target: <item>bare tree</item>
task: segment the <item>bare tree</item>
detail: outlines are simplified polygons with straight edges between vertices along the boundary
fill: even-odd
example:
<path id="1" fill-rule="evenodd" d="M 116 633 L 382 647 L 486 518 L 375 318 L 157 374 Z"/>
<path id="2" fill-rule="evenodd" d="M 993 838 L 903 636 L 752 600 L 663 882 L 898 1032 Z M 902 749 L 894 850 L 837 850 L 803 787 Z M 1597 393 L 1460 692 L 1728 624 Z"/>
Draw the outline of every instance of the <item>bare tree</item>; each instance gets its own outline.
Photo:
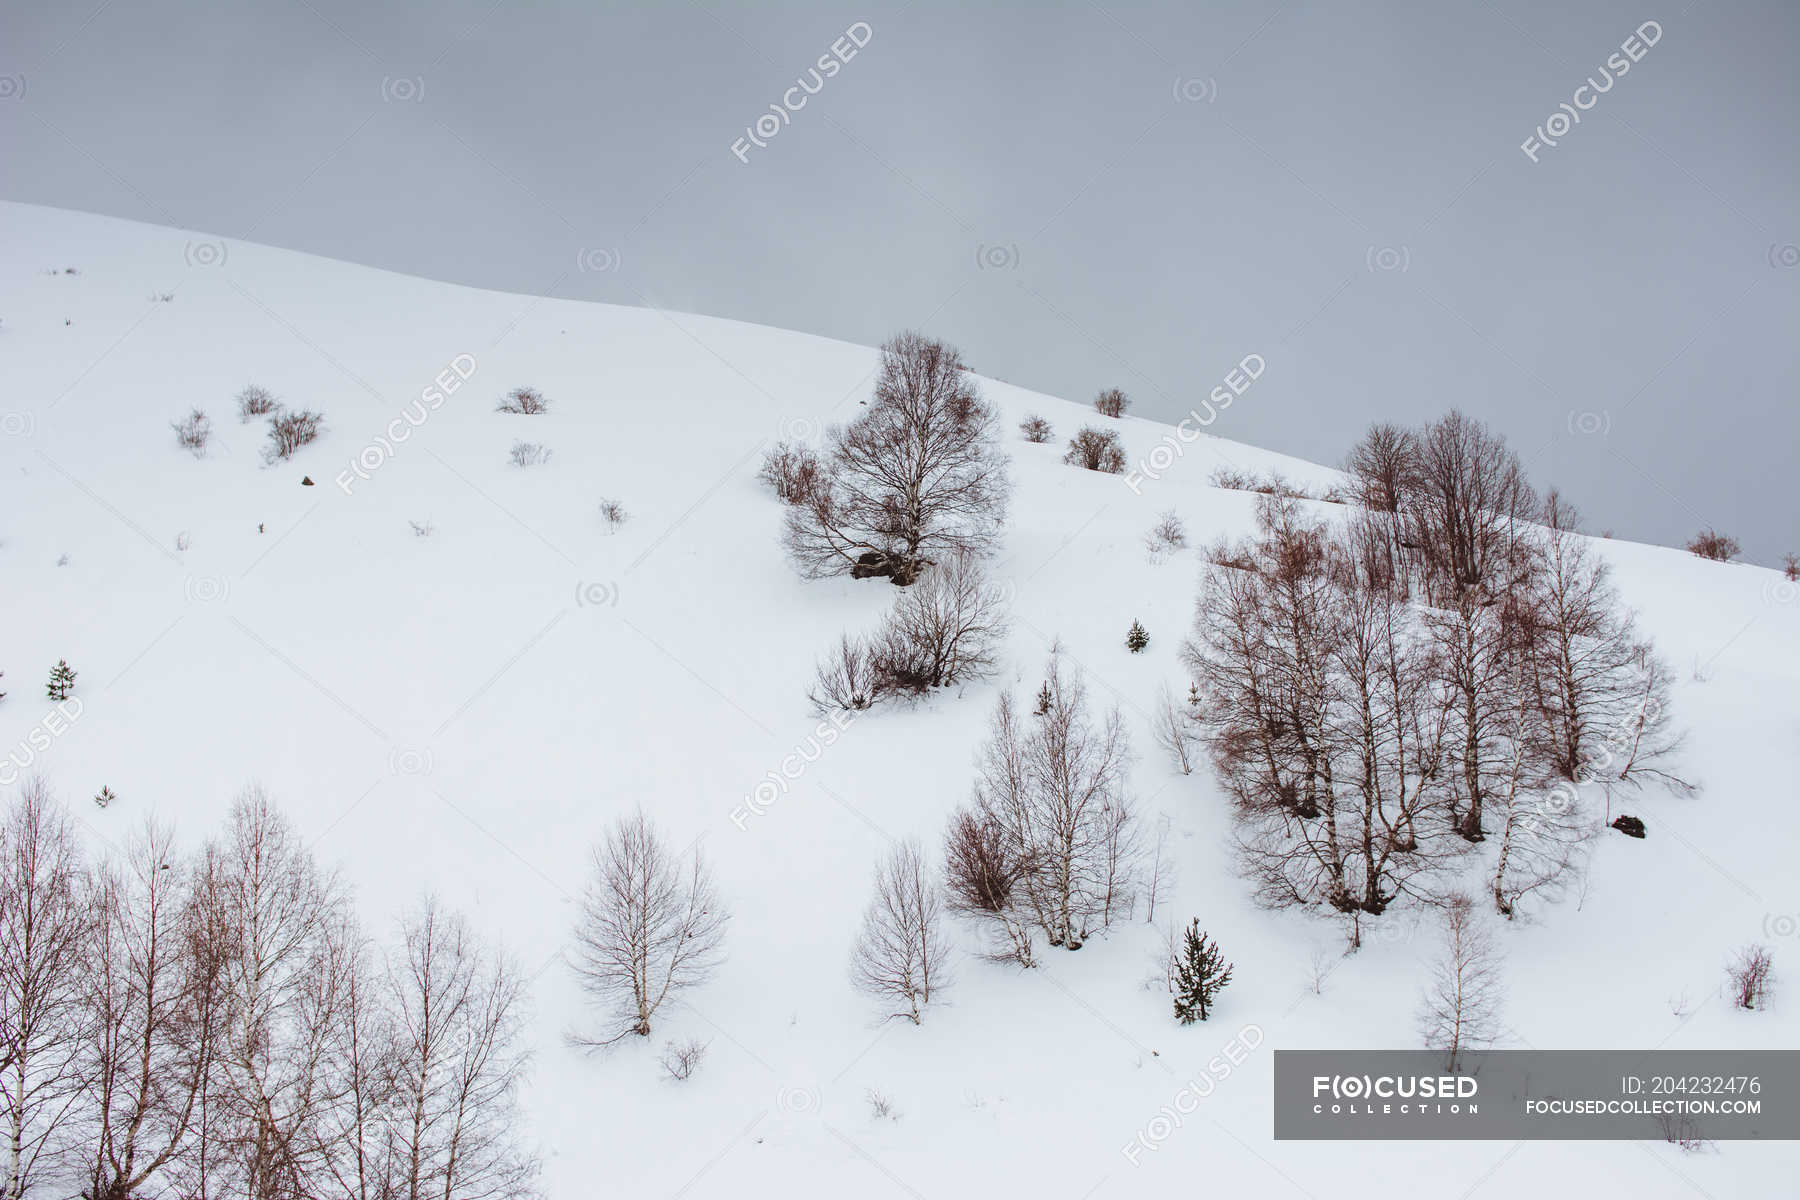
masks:
<path id="1" fill-rule="evenodd" d="M 89 882 L 70 819 L 41 778 L 30 778 L 8 808 L 0 835 L 0 1120 L 5 1126 L 4 1196 L 9 1200 L 20 1200 L 38 1179 L 59 1169 L 69 1145 L 74 1107 L 81 1091 L 81 1058 L 87 1044 L 87 969 L 93 946 L 93 917 L 88 894 Z"/>
<path id="2" fill-rule="evenodd" d="M 786 546 L 802 573 L 814 577 L 837 574 L 884 575 L 900 586 L 910 584 L 933 562 L 957 549 L 981 555 L 991 548 L 1004 521 L 1009 488 L 1005 460 L 998 447 L 994 411 L 981 399 L 956 349 L 914 333 L 903 333 L 884 344 L 874 397 L 860 418 L 829 431 L 820 476 L 806 497 L 787 511 Z"/>
<path id="3" fill-rule="evenodd" d="M 115 861 L 101 866 L 96 879 L 97 926 L 87 985 L 92 1012 L 84 1072 L 90 1090 L 84 1100 L 90 1200 L 125 1200 L 166 1191 L 181 1195 L 180 1169 L 195 1150 L 192 1134 L 212 1071 L 224 1007 L 211 957 L 196 943 L 192 878 L 176 853 L 171 829 L 148 821 Z"/>
<path id="4" fill-rule="evenodd" d="M 584 990 L 608 1011 L 614 1027 L 596 1037 L 575 1039 L 592 1047 L 610 1045 L 630 1035 L 649 1036 L 656 1012 L 670 996 L 704 981 L 720 961 L 727 918 L 699 848 L 674 856 L 642 811 L 615 821 L 602 844 L 593 849 L 593 870 L 576 929 L 576 972 Z"/>
<path id="5" fill-rule="evenodd" d="M 405 1118 L 400 1088 L 403 1056 L 400 1020 L 387 979 L 377 965 L 369 939 L 355 926 L 353 915 L 345 911 L 336 941 L 345 948 L 341 1005 L 337 1014 L 333 1060 L 341 1080 L 334 1089 L 337 1101 L 326 1117 L 324 1166 L 314 1177 L 329 1177 L 338 1192 L 352 1200 L 390 1200 L 399 1194 L 401 1165 L 396 1155 L 395 1123 Z"/>
<path id="6" fill-rule="evenodd" d="M 1178 704 L 1165 683 L 1159 691 L 1154 714 L 1154 735 L 1158 744 L 1169 752 L 1181 773 L 1185 775 L 1192 773 L 1191 745 L 1192 734 L 1190 714 Z"/>
<path id="7" fill-rule="evenodd" d="M 1726 969 L 1730 985 L 1732 1002 L 1737 1007 L 1751 1011 L 1762 1005 L 1767 998 L 1773 979 L 1771 954 L 1768 948 L 1760 944 L 1750 944 L 1740 950 Z"/>
<path id="8" fill-rule="evenodd" d="M 976 802 L 981 820 L 999 829 L 1007 845 L 1007 857 L 1024 865 L 1013 893 L 1051 944 L 1077 950 L 1096 926 L 1106 927 L 1116 915 L 1128 915 L 1136 861 L 1133 814 L 1125 788 L 1129 746 L 1117 707 L 1097 718 L 1090 712 L 1081 675 L 1064 670 L 1054 650 L 1047 668 L 1042 712 L 1021 721 L 1009 695 L 1001 695 L 988 742 L 980 757 Z"/>
<path id="9" fill-rule="evenodd" d="M 1101 391 L 1096 397 L 1093 408 L 1103 416 L 1118 418 L 1130 407 L 1129 399 L 1123 391 L 1115 387 Z"/>
<path id="10" fill-rule="evenodd" d="M 1536 701 L 1546 723 L 1547 749 L 1559 777 L 1574 782 L 1600 782 L 1610 792 L 1620 784 L 1633 787 L 1654 781 L 1683 794 L 1693 787 L 1672 769 L 1683 742 L 1668 713 L 1671 674 L 1636 628 L 1634 618 L 1610 581 L 1610 567 L 1579 532 L 1579 517 L 1554 491 L 1543 508 L 1541 569 L 1535 573 L 1529 627 Z"/>
<path id="11" fill-rule="evenodd" d="M 1034 443 L 1047 443 L 1053 439 L 1053 428 L 1047 420 L 1036 414 L 1031 414 L 1021 422 L 1019 427 L 1022 435 L 1026 441 Z"/>
<path id="12" fill-rule="evenodd" d="M 256 1200 L 291 1200 L 308 1194 L 308 1179 L 326 1170 L 332 1149 L 331 1118 L 346 1089 L 338 1038 L 355 946 L 344 936 L 351 927 L 344 888 L 337 878 L 320 870 L 294 830 L 260 788 L 251 787 L 235 802 L 223 837 L 206 847 L 198 881 L 207 953 L 217 954 L 225 1000 L 207 1134 L 217 1158 L 206 1165 L 211 1189 Z"/>
<path id="13" fill-rule="evenodd" d="M 1124 448 L 1116 432 L 1086 426 L 1070 439 L 1063 460 L 1067 464 L 1098 472 L 1118 474 L 1123 472 L 1126 460 Z"/>
<path id="14" fill-rule="evenodd" d="M 1452 819 L 1461 835 L 1472 843 L 1485 839 L 1484 815 L 1489 799 L 1506 778 L 1512 762 L 1507 736 L 1514 707 L 1508 702 L 1520 685 L 1515 673 L 1515 628 L 1508 623 L 1502 610 L 1484 602 L 1476 591 L 1466 590 L 1454 595 L 1447 607 L 1428 610 L 1424 622 L 1436 653 L 1437 671 L 1449 701 L 1445 750 Z"/>
<path id="15" fill-rule="evenodd" d="M 894 845 L 877 866 L 874 895 L 864 915 L 863 928 L 853 954 L 852 978 L 858 988 L 883 1002 L 898 1006 L 889 1017 L 904 1017 L 918 1025 L 921 1007 L 931 1002 L 934 989 L 941 992 L 947 982 L 946 966 L 948 951 L 941 928 L 941 903 L 938 890 L 915 839 Z"/>
<path id="16" fill-rule="evenodd" d="M 666 1043 L 660 1063 L 665 1073 L 671 1079 L 678 1082 L 688 1080 L 698 1068 L 709 1044 L 698 1039 L 689 1039 L 680 1043 L 672 1041 Z"/>
<path id="17" fill-rule="evenodd" d="M 383 1144 L 395 1161 L 390 1176 L 395 1195 L 410 1200 L 438 1199 L 505 1200 L 530 1194 L 536 1164 L 517 1150 L 510 1133 L 518 1118 L 516 1098 L 527 1057 L 518 1046 L 525 987 L 514 966 L 479 943 L 463 918 L 428 897 L 419 911 L 403 922 L 400 945 L 387 964 L 386 985 L 394 1016 L 395 1052 L 392 1066 L 395 1094 Z"/>
<path id="18" fill-rule="evenodd" d="M 994 669 L 999 646 L 1009 629 L 1004 592 L 991 584 L 977 557 L 961 549 L 950 552 L 916 585 L 898 598 L 875 638 L 871 656 L 877 689 L 885 692 L 918 693 L 934 687 L 946 687 L 987 676 Z"/>
<path id="19" fill-rule="evenodd" d="M 814 687 L 807 694 L 814 713 L 821 716 L 838 711 L 860 711 L 870 708 L 882 695 L 870 648 L 862 637 L 840 633 L 838 644 L 816 666 Z"/>
<path id="20" fill-rule="evenodd" d="M 1032 929 L 1022 911 L 1023 879 L 1031 864 L 999 818 L 979 797 L 973 805 L 957 810 L 951 817 L 945 836 L 946 890 L 950 911 L 980 923 L 993 935 L 994 947 L 986 955 L 992 961 L 1012 961 L 1026 968 L 1034 965 Z"/>
<path id="21" fill-rule="evenodd" d="M 1146 872 L 1145 887 L 1147 905 L 1146 922 L 1154 924 L 1157 905 L 1164 890 L 1173 884 L 1174 868 L 1168 845 L 1171 822 L 1167 815 L 1159 815 L 1149 864 Z"/>
<path id="22" fill-rule="evenodd" d="M 1741 546 L 1737 539 L 1720 533 L 1709 527 L 1692 538 L 1686 548 L 1697 557 L 1720 562 L 1730 562 L 1741 550 Z"/>
<path id="23" fill-rule="evenodd" d="M 1349 453 L 1344 465 L 1353 482 L 1353 494 L 1357 503 L 1372 512 L 1399 514 L 1418 486 L 1418 443 L 1414 433 L 1392 424 L 1379 423 L 1371 427 Z"/>
<path id="24" fill-rule="evenodd" d="M 1414 508 L 1412 501 L 1420 487 L 1418 440 L 1412 432 L 1391 424 L 1373 425 L 1347 456 L 1344 468 L 1351 478 L 1351 497 L 1366 512 L 1364 550 L 1373 561 L 1364 570 L 1369 576 L 1383 578 L 1403 597 L 1410 595 L 1411 573 L 1408 565 L 1417 560 L 1406 529 L 1405 516 Z"/>
<path id="25" fill-rule="evenodd" d="M 1500 956 L 1470 899 L 1462 894 L 1449 897 L 1444 905 L 1444 946 L 1419 1005 L 1418 1022 L 1426 1047 L 1445 1053 L 1447 1070 L 1455 1071 L 1463 1054 L 1490 1045 L 1503 1034 L 1500 1013 L 1504 995 Z"/>
<path id="26" fill-rule="evenodd" d="M 1514 588 L 1521 533 L 1536 509 L 1536 499 L 1516 452 L 1482 423 L 1455 411 L 1427 425 L 1417 437 L 1416 473 L 1405 515 L 1410 543 L 1422 561 L 1433 598 L 1439 601 L 1462 592 L 1476 591 L 1492 598 Z"/>
<path id="27" fill-rule="evenodd" d="M 780 500 L 789 504 L 804 503 L 823 474 L 823 466 L 819 457 L 810 447 L 798 442 L 782 441 L 766 452 L 758 473 L 758 478 L 771 489 Z"/>

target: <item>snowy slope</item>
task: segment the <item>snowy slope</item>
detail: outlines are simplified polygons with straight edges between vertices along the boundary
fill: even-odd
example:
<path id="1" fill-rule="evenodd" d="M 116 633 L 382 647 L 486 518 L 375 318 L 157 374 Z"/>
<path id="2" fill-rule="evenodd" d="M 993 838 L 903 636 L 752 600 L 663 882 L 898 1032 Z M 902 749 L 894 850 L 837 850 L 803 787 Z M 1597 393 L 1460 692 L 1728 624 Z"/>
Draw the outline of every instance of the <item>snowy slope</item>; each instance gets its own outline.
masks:
<path id="1" fill-rule="evenodd" d="M 984 380 L 1003 412 L 1017 490 L 998 572 L 1016 599 L 1006 674 L 924 707 L 865 715 L 760 816 L 739 806 L 815 728 L 803 700 L 815 656 L 841 629 L 867 627 L 893 598 L 883 581 L 802 582 L 779 552 L 779 506 L 753 480 L 762 446 L 852 416 L 870 385 L 875 351 L 796 333 L 689 315 L 483 292 L 191 233 L 8 203 L 0 208 L 0 688 L 0 764 L 49 712 L 41 681 L 59 657 L 79 670 L 80 718 L 36 760 L 96 839 L 116 839 L 150 810 L 175 820 L 189 843 L 209 834 L 241 786 L 258 779 L 355 886 L 364 918 L 379 930 L 423 891 L 436 890 L 534 970 L 535 1077 L 526 1098 L 550 1196 L 1096 1196 L 1291 1195 L 1428 1195 L 1792 1195 L 1800 1147 L 1734 1143 L 1694 1156 L 1660 1144 L 1275 1144 L 1269 1132 L 1271 1049 L 1408 1046 L 1432 933 L 1400 912 L 1315 995 L 1308 982 L 1315 948 L 1341 949 L 1336 927 L 1252 908 L 1224 853 L 1228 816 L 1204 769 L 1182 778 L 1151 742 L 1146 715 L 1160 682 L 1187 690 L 1179 662 L 1200 570 L 1194 553 L 1151 564 L 1140 540 L 1160 510 L 1176 508 L 1197 543 L 1248 530 L 1253 497 L 1206 485 L 1222 463 L 1325 486 L 1334 472 L 1208 436 L 1142 489 L 1059 464 L 1062 441 L 1092 415 L 1085 407 Z M 1637 544 L 1604 543 L 1621 587 L 1682 677 L 1675 694 L 1701 796 L 1628 802 L 1650 825 L 1648 841 L 1603 836 L 1586 894 L 1501 931 L 1513 976 L 1507 1016 L 1521 1046 L 1599 1048 L 1792 1046 L 1800 1042 L 1794 1002 L 1746 1015 L 1720 998 L 1723 959 L 1744 941 L 1771 941 L 1777 970 L 1800 979 L 1794 848 L 1800 844 L 1800 601 L 1776 573 Z M 1174 820 L 1180 881 L 1169 912 L 1199 916 L 1238 966 L 1214 1021 L 1179 1029 L 1150 978 L 1157 935 L 1141 922 L 1025 974 L 962 956 L 948 1001 L 915 1027 L 877 1024 L 845 972 L 872 865 L 886 838 L 917 835 L 935 849 L 947 811 L 964 798 L 996 687 L 1031 688 L 1056 636 L 1131 722 L 1141 810 Z M 727 966 L 646 1044 L 594 1059 L 562 1045 L 583 1011 L 561 953 L 593 838 L 637 804 L 682 844 L 701 838 L 734 911 Z M 229 399 L 252 381 L 327 415 L 327 434 L 288 465 L 263 466 L 261 425 L 239 426 Z M 1247 1024 L 1261 1048 L 1136 1166 L 1120 1150 Z M 333 480 L 455 360 L 474 376 L 348 491 Z M 685 1085 L 661 1081 L 653 1059 L 665 1035 L 711 1039 L 706 1065 Z M 201 461 L 176 448 L 168 424 L 199 404 L 219 430 Z M 496 414 L 499 394 L 533 384 L 555 403 L 543 417 Z M 1130 417 L 1117 424 L 1136 462 L 1170 430 Z M 1053 445 L 1026 445 L 1012 429 L 1031 410 L 1057 426 Z M 515 438 L 543 442 L 554 457 L 529 471 L 506 463 Z M 612 533 L 596 512 L 601 496 L 622 500 L 632 520 Z M 890 1094 L 902 1119 L 871 1118 L 866 1088 Z M 1153 637 L 1138 657 L 1121 645 L 1134 616 Z M 103 812 L 85 801 L 104 784 L 122 798 Z"/>

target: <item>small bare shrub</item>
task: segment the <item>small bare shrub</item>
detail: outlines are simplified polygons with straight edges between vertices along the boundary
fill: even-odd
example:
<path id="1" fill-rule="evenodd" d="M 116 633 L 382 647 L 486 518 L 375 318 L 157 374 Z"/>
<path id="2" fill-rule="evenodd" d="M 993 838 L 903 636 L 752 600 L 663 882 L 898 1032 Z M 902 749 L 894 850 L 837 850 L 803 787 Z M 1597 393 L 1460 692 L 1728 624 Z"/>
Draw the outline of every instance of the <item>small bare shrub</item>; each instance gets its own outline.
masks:
<path id="1" fill-rule="evenodd" d="M 1125 393 L 1116 387 L 1099 392 L 1094 402 L 1094 409 L 1102 415 L 1113 418 L 1119 418 L 1129 406 L 1129 401 Z"/>
<path id="2" fill-rule="evenodd" d="M 1686 549 L 1696 556 L 1713 561 L 1727 562 L 1734 558 L 1741 550 L 1741 545 L 1736 539 L 1707 528 L 1697 535 L 1688 543 Z"/>
<path id="3" fill-rule="evenodd" d="M 877 692 L 918 696 L 933 688 L 948 687 L 985 677 L 997 667 L 999 650 L 1008 630 L 1006 592 L 989 580 L 975 555 L 959 551 L 931 566 L 922 579 L 902 593 L 870 644 L 870 660 Z"/>
<path id="4" fill-rule="evenodd" d="M 1259 565 L 1242 545 L 1219 539 L 1203 550 L 1202 555 L 1206 561 L 1214 565 L 1236 570 L 1256 572 L 1260 569 Z"/>
<path id="5" fill-rule="evenodd" d="M 1229 467 L 1222 466 L 1214 470 L 1209 477 L 1209 484 L 1216 488 L 1242 491 L 1255 490 L 1257 479 L 1252 473 Z"/>
<path id="6" fill-rule="evenodd" d="M 776 443 L 765 455 L 757 477 L 771 488 L 779 499 L 788 504 L 801 504 L 810 497 L 821 478 L 822 468 L 818 455 L 804 444 L 784 441 Z"/>
<path id="7" fill-rule="evenodd" d="M 860 711 L 870 708 L 879 697 L 874 668 L 867 644 L 863 639 L 842 634 L 837 648 L 817 665 L 815 683 L 808 697 L 816 714 L 822 716 L 835 711 Z"/>
<path id="8" fill-rule="evenodd" d="M 1784 556 L 1783 565 L 1783 572 L 1786 579 L 1791 582 L 1800 582 L 1800 557 L 1793 553 L 1789 553 Z"/>
<path id="9" fill-rule="evenodd" d="M 1734 1006 L 1753 1011 L 1766 1001 L 1773 979 L 1771 954 L 1768 948 L 1760 944 L 1750 944 L 1739 950 L 1726 969 Z"/>
<path id="10" fill-rule="evenodd" d="M 897 1121 L 900 1115 L 893 1105 L 891 1098 L 885 1094 L 873 1088 L 868 1088 L 865 1093 L 872 1118 L 877 1120 L 884 1119 Z"/>
<path id="11" fill-rule="evenodd" d="M 619 500 L 607 498 L 602 498 L 599 507 L 599 512 L 611 531 L 615 531 L 629 520 L 629 514 Z"/>
<path id="12" fill-rule="evenodd" d="M 708 1044 L 696 1039 L 690 1039 L 682 1043 L 666 1042 L 660 1061 L 660 1065 L 669 1078 L 675 1081 L 684 1081 L 690 1077 L 702 1062 Z"/>
<path id="13" fill-rule="evenodd" d="M 212 431 L 210 420 L 202 410 L 196 407 L 192 409 L 186 418 L 170 425 L 177 435 L 178 444 L 189 451 L 197 458 L 203 457 Z"/>
<path id="14" fill-rule="evenodd" d="M 1116 433 L 1086 426 L 1069 441 L 1063 462 L 1086 469 L 1107 473 L 1123 473 L 1126 457 L 1122 444 Z"/>
<path id="15" fill-rule="evenodd" d="M 314 411 L 300 410 L 296 411 L 278 411 L 270 417 L 268 440 L 264 453 L 265 460 L 271 462 L 288 460 L 302 447 L 315 441 L 323 427 L 323 415 Z"/>
<path id="16" fill-rule="evenodd" d="M 147 298 L 152 302 L 171 302 L 174 298 L 174 294 L 169 292 L 158 292 L 152 291 Z"/>
<path id="17" fill-rule="evenodd" d="M 175 542 L 176 549 L 180 552 L 184 552 L 189 548 L 191 541 L 189 534 L 185 531 L 181 531 L 176 535 Z"/>
<path id="18" fill-rule="evenodd" d="M 1159 561 L 1165 556 L 1186 548 L 1187 538 L 1184 525 L 1176 511 L 1172 509 L 1160 514 L 1157 524 L 1147 533 L 1145 540 L 1146 549 L 1153 560 Z"/>
<path id="19" fill-rule="evenodd" d="M 1665 1141 L 1676 1146 L 1686 1153 L 1696 1153 L 1706 1145 L 1698 1125 L 1691 1116 L 1685 1114 L 1659 1113 L 1655 1119 Z"/>
<path id="20" fill-rule="evenodd" d="M 255 418 L 268 416 L 276 412 L 280 406 L 277 400 L 267 389 L 254 385 L 246 386 L 238 395 L 236 401 L 241 423 L 246 423 Z"/>
<path id="21" fill-rule="evenodd" d="M 409 524 L 413 533 L 416 538 L 429 538 L 435 531 L 435 527 L 428 517 L 425 521 L 409 520 Z"/>
<path id="22" fill-rule="evenodd" d="M 497 411 L 505 413 L 524 415 L 537 415 L 547 412 L 550 402 L 535 388 L 521 386 L 512 390 L 497 404 Z"/>
<path id="23" fill-rule="evenodd" d="M 1036 414 L 1030 414 L 1019 426 L 1020 431 L 1026 441 L 1039 444 L 1051 442 L 1053 436 L 1053 427 L 1047 420 Z"/>
<path id="24" fill-rule="evenodd" d="M 528 442 L 520 440 L 514 443 L 509 454 L 509 460 L 513 465 L 524 468 L 539 465 L 549 460 L 551 454 L 550 450 L 541 444 Z"/>

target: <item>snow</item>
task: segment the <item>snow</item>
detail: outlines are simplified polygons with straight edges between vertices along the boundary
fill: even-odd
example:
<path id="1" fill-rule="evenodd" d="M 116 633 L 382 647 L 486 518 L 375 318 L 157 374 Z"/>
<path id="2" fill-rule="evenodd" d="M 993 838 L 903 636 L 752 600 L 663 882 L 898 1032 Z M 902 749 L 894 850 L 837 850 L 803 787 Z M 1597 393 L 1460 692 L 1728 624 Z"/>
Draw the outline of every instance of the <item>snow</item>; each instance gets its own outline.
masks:
<path id="1" fill-rule="evenodd" d="M 549 1195 L 840 1196 L 1527 1195 L 1792 1195 L 1800 1154 L 1793 1144 L 1726 1143 L 1689 1156 L 1666 1144 L 1273 1143 L 1268 1099 L 1274 1048 L 1408 1047 L 1434 929 L 1399 910 L 1349 959 L 1334 924 L 1253 907 L 1225 852 L 1229 816 L 1204 767 L 1183 778 L 1151 740 L 1147 713 L 1162 682 L 1186 695 L 1180 660 L 1201 564 L 1192 550 L 1153 564 L 1141 541 L 1160 510 L 1178 510 L 1195 545 L 1248 530 L 1254 497 L 1207 485 L 1219 464 L 1328 487 L 1334 471 L 1205 435 L 1139 487 L 1060 464 L 1063 442 L 1083 423 L 1116 427 L 1136 464 L 1173 431 L 983 379 L 1003 415 L 1017 492 L 997 573 L 1014 597 L 1015 623 L 1002 676 L 920 707 L 866 713 L 758 815 L 741 805 L 818 726 L 803 700 L 815 657 L 844 629 L 867 628 L 893 599 L 884 581 L 802 581 L 778 548 L 780 506 L 753 479 L 764 445 L 850 418 L 869 391 L 875 351 L 797 333 L 693 315 L 477 291 L 221 238 L 12 203 L 0 207 L 0 560 L 7 582 L 0 632 L 0 765 L 51 712 L 41 682 L 59 657 L 78 669 L 79 717 L 35 759 L 98 843 L 118 840 L 148 812 L 175 820 L 188 844 L 210 834 L 241 787 L 258 780 L 356 890 L 365 920 L 379 932 L 427 890 L 441 894 L 535 973 L 529 1113 Z M 1776 572 L 1606 541 L 1620 587 L 1681 676 L 1675 698 L 1700 796 L 1630 798 L 1649 839 L 1603 834 L 1585 893 L 1499 930 L 1512 982 L 1506 1014 L 1518 1044 L 1544 1048 L 1800 1046 L 1793 1003 L 1744 1014 L 1721 997 L 1724 959 L 1745 941 L 1771 942 L 1778 974 L 1796 975 L 1794 848 L 1800 844 L 1800 600 Z M 1178 884 L 1165 913 L 1199 918 L 1237 967 L 1212 1021 L 1181 1029 L 1153 984 L 1158 933 L 1140 921 L 1027 973 L 959 955 L 954 986 L 919 1026 L 882 1024 L 846 977 L 850 947 L 883 839 L 915 835 L 935 851 L 947 812 L 969 794 L 973 756 L 999 687 L 1034 690 L 1052 638 L 1127 715 L 1141 812 L 1173 819 Z M 680 845 L 699 838 L 733 910 L 728 965 L 642 1044 L 591 1057 L 562 1042 L 587 1016 L 562 955 L 591 844 L 612 818 L 641 804 Z M 249 382 L 326 415 L 326 435 L 287 464 L 263 465 L 261 423 L 239 425 L 231 398 Z M 1248 1026 L 1260 1046 L 1136 1165 L 1121 1151 Z M 410 406 L 425 422 L 348 491 L 335 481 Z M 710 1041 L 700 1072 L 681 1085 L 661 1079 L 654 1060 L 666 1038 Z M 213 449 L 195 461 L 168 428 L 196 404 L 214 417 Z M 419 397 L 461 355 L 474 361 L 470 380 L 434 409 Z M 553 402 L 541 417 L 495 413 L 499 396 L 527 383 Z M 528 470 L 506 462 L 515 439 L 544 442 L 554 457 Z M 1056 425 L 1052 444 L 1025 444 L 1013 428 L 1030 411 Z M 597 514 L 601 497 L 619 498 L 632 517 L 614 533 Z M 1318 947 L 1336 964 L 1319 995 L 1308 982 Z M 1141 656 L 1122 645 L 1134 617 L 1153 639 Z M 899 1120 L 871 1116 L 869 1088 L 892 1097 Z M 120 795 L 104 812 L 86 800 L 105 784 Z"/>

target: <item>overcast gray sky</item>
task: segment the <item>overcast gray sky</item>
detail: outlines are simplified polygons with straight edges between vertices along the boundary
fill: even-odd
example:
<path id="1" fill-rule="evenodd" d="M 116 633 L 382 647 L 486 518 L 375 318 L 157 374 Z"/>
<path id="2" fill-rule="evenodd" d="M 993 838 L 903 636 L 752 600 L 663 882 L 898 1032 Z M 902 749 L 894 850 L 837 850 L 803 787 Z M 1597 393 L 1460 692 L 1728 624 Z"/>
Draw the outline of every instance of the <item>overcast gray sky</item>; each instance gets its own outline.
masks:
<path id="1" fill-rule="evenodd" d="M 6 197 L 192 228 L 474 285 L 728 316 L 872 345 L 907 326 L 955 341 L 979 372 L 1073 399 L 1121 385 L 1143 415 L 1179 419 L 1246 353 L 1262 354 L 1268 374 L 1212 428 L 1222 435 L 1333 463 L 1370 420 L 1417 421 L 1457 405 L 1496 424 L 1526 457 L 1535 480 L 1562 486 L 1598 530 L 1678 545 L 1703 524 L 1736 534 L 1756 562 L 1800 549 L 1793 494 L 1800 372 L 1800 6 L 1786 0 L 1651 5 L 1600 0 L 1333 2 L 666 4 L 273 0 L 226 4 L 8 0 L 0 11 L 0 175 Z M 855 55 L 812 77 L 834 42 Z M 1625 75 L 1601 73 L 1631 38 Z"/>

